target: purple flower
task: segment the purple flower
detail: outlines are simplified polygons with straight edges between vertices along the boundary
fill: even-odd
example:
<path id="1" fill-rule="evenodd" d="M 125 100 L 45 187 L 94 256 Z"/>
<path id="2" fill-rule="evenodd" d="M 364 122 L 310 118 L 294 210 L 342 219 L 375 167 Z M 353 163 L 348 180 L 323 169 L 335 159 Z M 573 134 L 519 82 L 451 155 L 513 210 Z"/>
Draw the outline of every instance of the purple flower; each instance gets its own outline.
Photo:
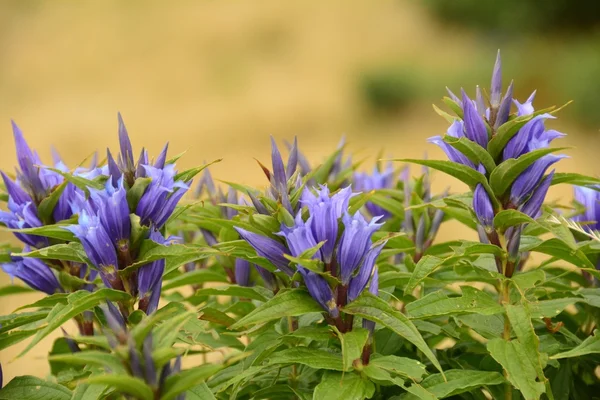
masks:
<path id="1" fill-rule="evenodd" d="M 478 184 L 474 192 L 473 197 L 473 208 L 477 217 L 479 221 L 485 228 L 489 228 L 493 227 L 494 211 L 493 206 L 490 199 L 488 194 L 484 187 L 480 184 Z"/>
<path id="2" fill-rule="evenodd" d="M 500 104 L 496 117 L 494 124 L 494 129 L 498 129 L 502 125 L 507 122 L 509 117 L 512 99 L 513 91 L 513 86 L 514 88 L 513 82 L 511 82 Z"/>
<path id="3" fill-rule="evenodd" d="M 521 208 L 520 211 L 528 215 L 532 218 L 535 219 L 539 217 L 541 212 L 541 208 L 545 199 L 548 190 L 552 181 L 554 175 L 554 171 L 551 171 L 541 182 L 538 186 L 533 192 L 531 196 L 527 201 Z"/>
<path id="4" fill-rule="evenodd" d="M 138 290 L 140 299 L 139 308 L 148 314 L 148 315 L 157 310 L 160 298 L 162 282 L 162 278 L 165 266 L 165 259 L 159 259 L 141 267 L 138 272 Z M 166 240 L 158 230 L 153 229 L 149 239 L 160 245 L 166 245 L 169 241 Z"/>
<path id="5" fill-rule="evenodd" d="M 375 217 L 368 223 L 359 212 L 351 216 L 347 213 L 342 218 L 344 227 L 344 231 L 341 237 L 337 252 L 337 257 L 342 284 L 347 285 L 350 279 L 365 257 L 371 246 L 371 236 L 383 225 L 375 223 L 381 218 Z"/>
<path id="6" fill-rule="evenodd" d="M 305 223 L 302 218 L 301 212 L 299 212 L 295 219 L 295 226 L 289 227 L 284 224 L 282 226 L 282 231 L 276 234 L 285 237 L 289 249 L 290 249 L 292 256 L 299 257 L 305 251 L 316 247 L 318 243 L 313 234 L 313 216 L 310 216 Z M 320 249 L 318 249 L 313 257 L 320 260 L 324 260 Z"/>
<path id="7" fill-rule="evenodd" d="M 298 271 L 302 276 L 311 296 L 323 307 L 323 309 L 329 313 L 331 317 L 336 318 L 339 316 L 339 311 L 331 288 L 325 279 L 319 275 L 300 266 L 299 265 Z"/>
<path id="8" fill-rule="evenodd" d="M 533 104 L 532 104 L 535 98 L 536 92 L 535 90 L 524 103 L 520 103 L 516 100 L 513 100 L 514 102 L 517 107 L 518 112 L 518 116 L 521 116 L 533 114 L 534 110 Z"/>
<path id="9" fill-rule="evenodd" d="M 553 140 L 566 135 L 554 130 L 546 130 L 544 126 L 544 120 L 554 118 L 551 114 L 543 114 L 535 117 L 526 123 L 508 143 L 505 148 L 503 154 L 503 159 L 516 158 L 522 155 L 541 148 L 547 148 Z"/>
<path id="10" fill-rule="evenodd" d="M 141 224 L 146 226 L 153 225 L 156 229 L 160 229 L 166 222 L 174 210 L 178 202 L 189 188 L 187 184 L 182 181 L 174 181 L 176 173 L 174 164 L 170 164 L 161 169 L 149 166 L 144 166 L 145 171 L 152 181 L 147 187 L 138 204 L 136 209 L 136 213 L 140 218 Z"/>
<path id="11" fill-rule="evenodd" d="M 20 168 L 17 172 L 17 178 L 20 183 L 31 196 L 37 204 L 46 197 L 50 188 L 47 182 L 43 181 L 39 173 L 40 167 L 42 163 L 36 152 L 32 151 L 26 141 L 20 129 L 13 120 L 12 125 L 17 154 L 17 160 Z"/>
<path id="12" fill-rule="evenodd" d="M 54 273 L 44 262 L 38 259 L 25 257 L 19 257 L 11 256 L 12 263 L 5 263 L 0 265 L 4 272 L 13 277 L 17 277 L 23 281 L 29 286 L 37 290 L 45 293 L 49 295 L 59 292 L 64 292 Z M 27 245 L 22 251 L 27 252 L 32 251 Z"/>
<path id="13" fill-rule="evenodd" d="M 117 272 L 119 266 L 116 252 L 113 240 L 105 229 L 98 216 L 83 211 L 79 216 L 78 225 L 73 225 L 64 228 L 73 233 L 80 241 L 85 251 L 87 256 L 95 267 L 99 270 L 102 280 L 107 287 L 114 287 L 119 280 Z"/>
<path id="14" fill-rule="evenodd" d="M 513 183 L 511 188 L 510 199 L 511 203 L 517 206 L 521 205 L 538 185 L 541 181 L 546 170 L 553 164 L 566 156 L 559 156 L 550 154 L 543 157 L 536 161 L 517 177 L 517 178 Z"/>
<path id="15" fill-rule="evenodd" d="M 500 51 L 498 51 L 496 60 L 493 71 L 491 83 L 490 102 L 492 108 L 498 108 L 500 104 L 502 96 L 502 79 L 501 62 Z"/>
<path id="16" fill-rule="evenodd" d="M 250 244 L 254 248 L 258 255 L 265 258 L 272 263 L 276 267 L 290 276 L 292 276 L 294 272 L 289 266 L 289 261 L 284 256 L 284 254 L 290 254 L 289 249 L 280 242 L 262 235 L 236 227 L 236 230 L 244 240 Z"/>
<path id="17" fill-rule="evenodd" d="M 590 230 L 600 230 L 600 192 L 593 188 L 587 187 L 575 186 L 574 189 L 576 201 L 585 207 L 583 213 L 574 217 L 573 220 L 581 223 L 585 223 L 585 227 Z"/>
<path id="18" fill-rule="evenodd" d="M 105 230 L 113 240 L 115 245 L 124 240 L 128 240 L 131 234 L 131 226 L 129 208 L 127 201 L 126 194 L 123 184 L 123 177 L 118 180 L 117 187 L 113 187 L 112 180 L 107 180 L 104 191 L 91 190 L 91 198 L 97 210 L 97 214 L 102 216 L 101 222 Z"/>
<path id="19" fill-rule="evenodd" d="M 352 191 L 350 187 L 343 188 L 331 197 L 327 186 L 323 185 L 316 191 L 316 195 L 308 188 L 304 190 L 301 200 L 302 204 L 307 206 L 311 219 L 314 223 L 309 224 L 315 243 L 325 242 L 320 250 L 324 263 L 330 263 L 337 240 L 338 232 L 338 221 L 344 211 L 347 209 L 349 200 L 352 195 Z"/>
<path id="20" fill-rule="evenodd" d="M 250 286 L 250 264 L 247 260 L 236 258 L 235 263 L 235 280 L 238 285 L 247 287 Z"/>
<path id="21" fill-rule="evenodd" d="M 366 255 L 362 264 L 356 276 L 352 277 L 349 284 L 348 293 L 348 302 L 352 302 L 362 293 L 370 279 L 372 281 L 371 285 L 373 285 L 372 276 L 375 271 L 376 274 L 375 262 L 384 246 L 386 244 L 384 243 L 370 249 Z"/>
<path id="22" fill-rule="evenodd" d="M 371 174 L 356 172 L 354 174 L 354 187 L 356 191 L 365 192 L 381 189 L 386 189 L 393 188 L 394 184 L 394 169 L 390 162 L 382 172 L 377 165 Z M 371 216 L 382 216 L 383 220 L 391 217 L 391 213 L 385 209 L 371 202 L 367 202 L 365 206 Z"/>
<path id="23" fill-rule="evenodd" d="M 487 129 L 482 116 L 478 112 L 473 102 L 463 90 L 462 108 L 464 112 L 464 120 L 465 136 L 474 142 L 478 143 L 481 147 L 486 148 L 489 140 Z"/>
<path id="24" fill-rule="evenodd" d="M 468 166 L 481 172 L 485 172 L 482 166 L 476 166 L 470 159 L 450 145 L 445 142 L 441 136 L 435 136 L 428 139 L 429 142 L 438 145 L 446 154 L 451 161 Z M 457 138 L 465 137 L 465 123 L 459 120 L 455 120 L 448 129 L 446 135 Z"/>
<path id="25" fill-rule="evenodd" d="M 2 177 L 9 196 L 8 205 L 8 211 L 0 211 L 0 222 L 12 229 L 19 229 L 39 227 L 43 225 L 38 216 L 37 209 L 29 194 L 25 191 L 2 172 Z M 28 245 L 36 248 L 40 248 L 48 246 L 48 239 L 44 237 L 16 232 L 13 233 L 19 240 Z"/>

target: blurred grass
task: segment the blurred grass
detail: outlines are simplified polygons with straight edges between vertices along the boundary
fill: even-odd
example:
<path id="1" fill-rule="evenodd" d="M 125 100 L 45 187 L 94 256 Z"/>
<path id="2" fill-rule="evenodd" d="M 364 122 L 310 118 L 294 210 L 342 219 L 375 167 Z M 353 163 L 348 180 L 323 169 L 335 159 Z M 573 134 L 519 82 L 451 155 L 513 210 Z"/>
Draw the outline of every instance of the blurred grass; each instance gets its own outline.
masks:
<path id="1" fill-rule="evenodd" d="M 181 169 L 223 157 L 224 161 L 212 169 L 216 178 L 260 185 L 263 178 L 253 158 L 269 161 L 269 133 L 280 139 L 298 136 L 301 148 L 315 164 L 332 151 L 343 134 L 348 138 L 349 150 L 358 151 L 356 158 L 374 158 L 381 149 L 386 156 L 417 157 L 428 151 L 430 158 L 442 158 L 440 150 L 426 143 L 426 138 L 443 132 L 447 124 L 432 111 L 431 103 L 439 104 L 446 85 L 457 91 L 460 85 L 473 89 L 476 82 L 486 87 L 497 48 L 502 47 L 505 63 L 505 81 L 519 76 L 517 96 L 523 100 L 536 87 L 540 88 L 537 107 L 568 101 L 555 92 L 562 86 L 574 85 L 543 68 L 566 54 L 568 46 L 534 38 L 515 45 L 436 23 L 418 3 L 407 0 L 333 2 L 266 0 L 259 7 L 249 2 L 217 2 L 184 0 L 177 2 L 111 0 L 102 2 L 77 2 L 5 1 L 0 3 L 0 139 L 1 169 L 12 170 L 16 161 L 9 120 L 15 119 L 44 160 L 50 160 L 50 148 L 53 144 L 72 167 L 97 149 L 117 146 L 116 112 L 121 110 L 137 153 L 143 145 L 156 155 L 165 141 L 171 142 L 171 155 L 188 150 L 179 163 Z M 400 109 L 382 115 L 371 111 L 361 91 L 361 81 L 369 71 L 390 70 L 390 65 L 414 78 L 411 97 Z M 583 128 L 573 111 L 567 108 L 553 127 L 571 134 L 562 144 L 577 146 L 573 159 L 562 162 L 558 169 L 598 174 L 600 169 L 595 161 L 599 142 L 596 129 Z M 45 354 L 52 340 L 48 340 L 23 358 L 10 362 L 25 345 L 0 353 L 5 382 L 19 374 L 47 375 Z M 2 298 L 1 315 L 32 300 L 32 296 Z M 465 230 L 453 222 L 442 229 L 441 238 L 455 237 Z M 561 187 L 550 193 L 553 198 L 570 196 L 570 187 Z M 451 181 L 438 174 L 434 184 L 440 190 Z M 8 278 L 2 274 L 0 284 L 7 284 Z"/>

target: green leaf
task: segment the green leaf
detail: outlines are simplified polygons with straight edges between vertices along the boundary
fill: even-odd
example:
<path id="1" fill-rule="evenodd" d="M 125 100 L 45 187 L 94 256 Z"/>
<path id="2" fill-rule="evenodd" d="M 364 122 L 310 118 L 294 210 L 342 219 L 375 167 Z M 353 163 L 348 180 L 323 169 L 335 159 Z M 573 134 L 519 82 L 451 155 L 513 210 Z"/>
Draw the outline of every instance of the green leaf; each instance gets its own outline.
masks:
<path id="1" fill-rule="evenodd" d="M 8 285 L 6 286 L 0 287 L 0 297 L 16 294 L 30 293 L 35 292 L 35 290 L 28 287 L 16 285 Z"/>
<path id="2" fill-rule="evenodd" d="M 176 398 L 180 394 L 185 392 L 190 389 L 195 387 L 209 378 L 223 368 L 221 365 L 215 364 L 206 364 L 195 367 L 192 369 L 185 370 L 175 375 L 172 375 L 167 378 L 163 389 L 163 393 L 160 398 L 162 400 L 171 400 Z"/>
<path id="3" fill-rule="evenodd" d="M 317 302 L 305 291 L 301 289 L 294 289 L 290 290 L 282 290 L 274 297 L 254 310 L 231 326 L 229 329 L 238 329 L 244 326 L 264 323 L 276 319 L 288 316 L 297 316 L 312 312 L 323 312 L 323 310 Z"/>
<path id="4" fill-rule="evenodd" d="M 426 367 L 423 363 L 409 358 L 392 355 L 385 356 L 375 355 L 371 357 L 369 364 L 401 376 L 409 378 L 417 382 L 421 380 L 423 376 L 427 374 Z"/>
<path id="5" fill-rule="evenodd" d="M 450 98 L 445 96 L 442 100 L 460 119 L 463 119 L 463 113 L 462 106 Z"/>
<path id="6" fill-rule="evenodd" d="M 32 329 L 30 330 L 15 330 L 10 332 L 4 333 L 0 335 L 0 351 L 22 341 L 27 338 L 37 333 L 40 329 Z"/>
<path id="7" fill-rule="evenodd" d="M 68 304 L 62 304 L 60 303 L 54 306 L 46 319 L 46 324 L 44 328 L 40 330 L 29 344 L 19 355 L 19 357 L 25 354 L 44 338 L 72 318 L 84 311 L 89 310 L 106 301 L 122 301 L 130 299 L 130 295 L 120 291 L 104 288 L 92 293 L 87 291 L 83 290 L 70 294 L 67 298 Z"/>
<path id="8" fill-rule="evenodd" d="M 578 267 L 584 267 L 594 269 L 595 267 L 581 250 L 571 248 L 568 244 L 561 240 L 556 238 L 551 238 L 529 249 L 531 251 L 546 254 L 568 262 Z"/>
<path id="9" fill-rule="evenodd" d="M 359 374 L 349 373 L 344 374 L 338 373 L 326 373 L 323 377 L 320 383 L 316 386 L 313 397 L 314 400 L 319 400 L 323 399 L 332 400 L 361 400 L 372 397 L 375 391 L 375 387 L 373 383 L 363 378 Z"/>
<path id="10" fill-rule="evenodd" d="M 581 186 L 585 186 L 600 185 L 600 178 L 591 177 L 576 173 L 555 173 L 553 177 L 551 185 L 554 185 L 564 183 Z"/>
<path id="11" fill-rule="evenodd" d="M 152 182 L 152 178 L 148 177 L 139 177 L 141 178 L 136 178 L 134 183 L 132 187 L 128 190 L 126 196 L 128 204 L 131 210 L 135 210 L 140 200 L 148 186 Z"/>
<path id="12" fill-rule="evenodd" d="M 537 160 L 544 156 L 553 152 L 567 149 L 564 147 L 562 148 L 546 148 L 538 149 L 520 156 L 516 159 L 512 158 L 503 162 L 492 171 L 490 175 L 490 185 L 495 195 L 500 196 L 506 193 L 516 179 L 523 171 Z"/>
<path id="13" fill-rule="evenodd" d="M 68 293 L 56 293 L 51 295 L 46 296 L 30 304 L 24 305 L 20 307 L 15 310 L 16 311 L 29 308 L 46 308 L 53 307 L 57 304 L 67 304 L 68 300 L 67 301 Z"/>
<path id="14" fill-rule="evenodd" d="M 510 227 L 527 223 L 531 223 L 535 221 L 532 218 L 525 214 L 519 211 L 512 209 L 507 209 L 499 212 L 494 218 L 493 224 L 496 229 L 503 231 Z"/>
<path id="15" fill-rule="evenodd" d="M 359 359 L 369 336 L 369 331 L 362 328 L 354 328 L 351 332 L 341 333 L 335 327 L 335 330 L 340 340 L 342 349 L 343 367 L 343 371 L 349 371 L 353 364 L 354 360 Z"/>
<path id="16" fill-rule="evenodd" d="M 494 160 L 499 159 L 502 152 L 510 140 L 526 123 L 534 117 L 534 114 L 531 114 L 515 118 L 505 123 L 499 127 L 495 134 L 488 143 L 487 149 Z"/>
<path id="17" fill-rule="evenodd" d="M 443 371 L 435 356 L 428 346 L 415 326 L 405 315 L 394 309 L 384 300 L 364 291 L 360 297 L 343 308 L 343 311 L 349 314 L 358 315 L 385 326 L 412 343 L 429 359 L 438 370 Z"/>
<path id="18" fill-rule="evenodd" d="M 199 310 L 201 314 L 197 317 L 202 320 L 211 322 L 228 327 L 235 323 L 235 320 L 225 313 L 219 310 L 212 307 L 205 307 Z"/>
<path id="19" fill-rule="evenodd" d="M 78 383 L 73 394 L 72 400 L 105 400 L 104 393 L 108 387 L 105 385 L 91 385 L 82 383 Z"/>
<path id="20" fill-rule="evenodd" d="M 179 173 L 175 175 L 174 180 L 177 181 L 182 180 L 180 181 L 187 182 L 194 178 L 197 174 L 201 172 L 206 168 L 214 164 L 222 161 L 222 159 L 217 159 L 205 165 L 204 165 L 196 167 L 180 172 Z"/>
<path id="21" fill-rule="evenodd" d="M 17 232 L 21 233 L 41 236 L 70 242 L 76 240 L 75 235 L 66 229 L 64 228 L 70 225 L 68 224 L 54 224 L 31 228 L 15 229 L 11 229 L 12 232 Z"/>
<path id="22" fill-rule="evenodd" d="M 130 274 L 144 265 L 156 260 L 165 259 L 165 270 L 164 275 L 166 275 L 184 264 L 207 257 L 205 252 L 206 248 L 194 245 L 186 244 L 179 244 L 163 245 L 159 244 L 149 239 L 145 239 L 142 243 L 140 250 L 140 254 L 136 262 L 119 271 L 119 275 L 125 277 L 129 276 Z"/>
<path id="23" fill-rule="evenodd" d="M 251 287 L 244 287 L 236 285 L 228 285 L 224 286 L 198 289 L 196 293 L 197 296 L 205 296 L 209 295 L 220 296 L 226 296 L 246 298 L 265 302 L 272 297 L 272 291 L 259 286 Z"/>
<path id="24" fill-rule="evenodd" d="M 450 145 L 466 156 L 471 161 L 476 165 L 483 164 L 483 165 L 488 173 L 492 172 L 497 167 L 493 159 L 486 150 L 478 144 L 465 137 L 457 138 L 446 134 L 443 138 L 444 142 Z"/>
<path id="25" fill-rule="evenodd" d="M 58 260 L 71 261 L 81 263 L 88 263 L 86 254 L 81 244 L 77 242 L 73 242 L 66 244 L 60 244 L 54 245 L 40 249 L 37 249 L 27 253 L 17 253 L 13 256 L 30 257 L 42 259 Z"/>
<path id="26" fill-rule="evenodd" d="M 416 265 L 412 274 L 409 281 L 405 287 L 404 292 L 405 295 L 411 294 L 419 284 L 439 267 L 444 263 L 444 259 L 434 256 L 430 255 L 426 255 L 420 259 Z"/>
<path id="27" fill-rule="evenodd" d="M 469 286 L 461 286 L 462 296 L 458 297 L 449 297 L 441 291 L 432 292 L 418 300 L 406 305 L 406 310 L 411 318 L 429 318 L 435 316 L 474 313 L 485 315 L 492 315 L 502 313 L 503 309 L 492 296 L 484 292 Z"/>
<path id="28" fill-rule="evenodd" d="M 187 400 L 217 400 L 213 394 L 205 383 L 202 383 L 186 391 L 185 398 Z"/>
<path id="29" fill-rule="evenodd" d="M 86 383 L 93 384 L 107 385 L 114 388 L 119 392 L 131 395 L 140 400 L 153 400 L 154 396 L 151 388 L 141 379 L 122 374 L 119 375 L 108 374 L 104 375 L 93 376 L 85 380 Z"/>
<path id="30" fill-rule="evenodd" d="M 52 171 L 60 175 L 67 181 L 74 184 L 77 187 L 82 190 L 89 196 L 89 187 L 100 190 L 104 189 L 104 184 L 98 180 L 91 180 L 84 178 L 80 176 L 76 176 L 68 172 L 66 172 L 53 168 L 45 167 L 45 169 Z"/>
<path id="31" fill-rule="evenodd" d="M 72 392 L 64 386 L 32 376 L 19 376 L 11 380 L 5 387 L 0 390 L 0 399 L 5 400 L 71 400 Z"/>
<path id="32" fill-rule="evenodd" d="M 87 365 L 92 365 L 109 368 L 114 374 L 127 374 L 127 373 L 120 359 L 116 355 L 106 352 L 91 350 L 85 351 L 69 354 L 58 354 L 49 356 L 49 361 L 63 362 L 68 364 L 84 366 Z"/>
<path id="33" fill-rule="evenodd" d="M 53 216 L 53 212 L 56 205 L 68 183 L 69 182 L 65 181 L 58 186 L 53 189 L 50 195 L 43 199 L 38 206 L 38 216 L 42 223 L 46 225 L 54 222 Z"/>
<path id="34" fill-rule="evenodd" d="M 522 345 L 525 352 L 524 356 L 529 359 L 536 372 L 538 381 L 548 383 L 544 373 L 548 358 L 547 353 L 540 353 L 540 341 L 534 330 L 531 320 L 531 316 L 529 310 L 526 305 L 505 305 L 506 311 L 512 328 L 516 335 L 518 340 Z"/>
<path id="35" fill-rule="evenodd" d="M 315 369 L 323 369 L 328 370 L 343 371 L 344 369 L 342 356 L 338 353 L 334 353 L 324 350 L 298 346 L 279 351 L 271 355 L 268 359 L 269 365 L 282 364 L 299 364 L 306 365 Z"/>
<path id="36" fill-rule="evenodd" d="M 577 302 L 582 302 L 586 300 L 580 298 L 568 297 L 564 297 L 566 298 L 561 298 L 545 300 L 542 300 L 535 302 L 530 303 L 530 312 L 532 318 L 542 318 L 544 317 L 551 318 L 555 317 L 559 314 L 566 308 L 571 305 Z"/>
<path id="37" fill-rule="evenodd" d="M 30 312 L 19 314 L 12 314 L 4 316 L 0 316 L 0 333 L 6 332 L 14 329 L 21 326 L 43 319 L 48 315 L 48 311 L 36 311 L 34 312 Z"/>
<path id="38" fill-rule="evenodd" d="M 597 329 L 594 333 L 594 336 L 590 336 L 587 338 L 580 344 L 574 348 L 568 351 L 559 353 L 552 356 L 551 359 L 557 359 L 579 357 L 590 354 L 595 354 L 600 353 L 600 333 Z"/>
<path id="39" fill-rule="evenodd" d="M 432 375 L 424 379 L 421 383 L 422 387 L 433 394 L 440 399 L 464 393 L 480 387 L 501 384 L 506 381 L 501 374 L 497 372 L 466 370 L 449 370 L 445 371 L 446 379 L 440 374 Z M 403 400 L 410 400 L 420 398 L 411 394 L 407 394 L 400 397 Z"/>
<path id="40" fill-rule="evenodd" d="M 523 345 L 517 339 L 509 342 L 499 338 L 488 341 L 487 348 L 491 355 L 504 369 L 507 373 L 507 378 L 516 388 L 520 390 L 526 400 L 536 400 L 540 398 L 541 394 L 545 392 L 545 387 L 544 383 L 536 381 L 537 375 L 536 370 L 527 356 L 527 352 Z"/>
<path id="41" fill-rule="evenodd" d="M 444 160 L 430 160 L 408 159 L 396 159 L 392 161 L 408 162 L 425 166 L 438 170 L 454 177 L 468 185 L 469 187 L 474 188 L 477 184 L 481 184 L 487 187 L 487 180 L 484 175 L 468 166 L 450 161 Z"/>

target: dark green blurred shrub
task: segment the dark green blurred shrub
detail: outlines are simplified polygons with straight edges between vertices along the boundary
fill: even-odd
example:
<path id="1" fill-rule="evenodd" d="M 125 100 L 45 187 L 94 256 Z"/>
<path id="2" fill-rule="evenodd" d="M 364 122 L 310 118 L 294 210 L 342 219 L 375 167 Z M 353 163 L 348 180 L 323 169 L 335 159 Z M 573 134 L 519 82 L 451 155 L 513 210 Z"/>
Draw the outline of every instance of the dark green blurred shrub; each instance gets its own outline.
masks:
<path id="1" fill-rule="evenodd" d="M 500 1 L 484 0 L 426 0 L 425 3 L 440 20 L 451 23 L 455 23 L 488 32 L 499 33 L 509 36 L 515 34 L 545 32 L 551 33 L 568 30 L 573 31 L 588 30 L 600 24 L 600 0 L 504 0 Z"/>
<path id="2" fill-rule="evenodd" d="M 418 96 L 418 84 L 416 81 L 414 73 L 408 70 L 400 68 L 385 68 L 365 73 L 361 76 L 359 85 L 362 98 L 373 111 L 391 113 L 399 111 L 413 101 Z"/>

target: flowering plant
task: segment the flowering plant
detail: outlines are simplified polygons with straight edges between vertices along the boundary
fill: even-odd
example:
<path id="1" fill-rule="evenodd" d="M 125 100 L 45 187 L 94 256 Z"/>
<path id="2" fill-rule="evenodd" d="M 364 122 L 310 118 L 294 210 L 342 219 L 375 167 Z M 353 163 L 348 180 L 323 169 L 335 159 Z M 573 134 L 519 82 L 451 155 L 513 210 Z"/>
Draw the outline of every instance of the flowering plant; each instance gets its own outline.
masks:
<path id="1" fill-rule="evenodd" d="M 51 165 L 44 164 L 15 123 L 13 127 L 18 163 L 16 176 L 2 171 L 6 205 L 0 213 L 0 222 L 16 239 L 2 247 L 1 266 L 15 280 L 13 285 L 0 288 L 0 297 L 35 291 L 44 293 L 38 300 L 0 318 L 0 350 L 28 340 L 21 357 L 59 328 L 64 336 L 55 340 L 48 357 L 51 374 L 44 379 L 20 373 L 0 390 L 0 399 L 333 399 L 593 399 L 600 389 L 600 336 L 596 330 L 600 317 L 600 206 L 600 180 L 585 175 L 555 172 L 552 167 L 565 156 L 550 143 L 566 135 L 548 128 L 558 109 L 533 109 L 535 93 L 522 103 L 513 98 L 513 83 L 503 90 L 499 55 L 488 94 L 478 87 L 473 100 L 464 90 L 443 99 L 449 111 L 433 107 L 450 124 L 446 133 L 429 139 L 446 153 L 448 160 L 410 159 L 379 162 L 367 172 L 347 155 L 344 141 L 321 165 L 307 160 L 296 140 L 287 146 L 289 155 L 286 161 L 272 139 L 271 167 L 258 162 L 269 184 L 264 190 L 233 183 L 218 188 L 206 165 L 179 172 L 166 147 L 153 160 L 144 148 L 136 158 L 123 119 L 118 117 L 119 153 L 107 151 L 105 162 L 93 157 L 88 167 L 68 168 L 56 154 Z M 450 175 L 468 186 L 467 193 L 435 192 L 431 185 L 433 170 Z M 575 200 L 570 208 L 547 201 L 548 189 L 555 184 L 575 184 Z M 438 233 L 449 220 L 468 227 L 478 239 L 438 240 Z M 11 361 L 3 359 L 3 369 L 11 369 Z"/>

